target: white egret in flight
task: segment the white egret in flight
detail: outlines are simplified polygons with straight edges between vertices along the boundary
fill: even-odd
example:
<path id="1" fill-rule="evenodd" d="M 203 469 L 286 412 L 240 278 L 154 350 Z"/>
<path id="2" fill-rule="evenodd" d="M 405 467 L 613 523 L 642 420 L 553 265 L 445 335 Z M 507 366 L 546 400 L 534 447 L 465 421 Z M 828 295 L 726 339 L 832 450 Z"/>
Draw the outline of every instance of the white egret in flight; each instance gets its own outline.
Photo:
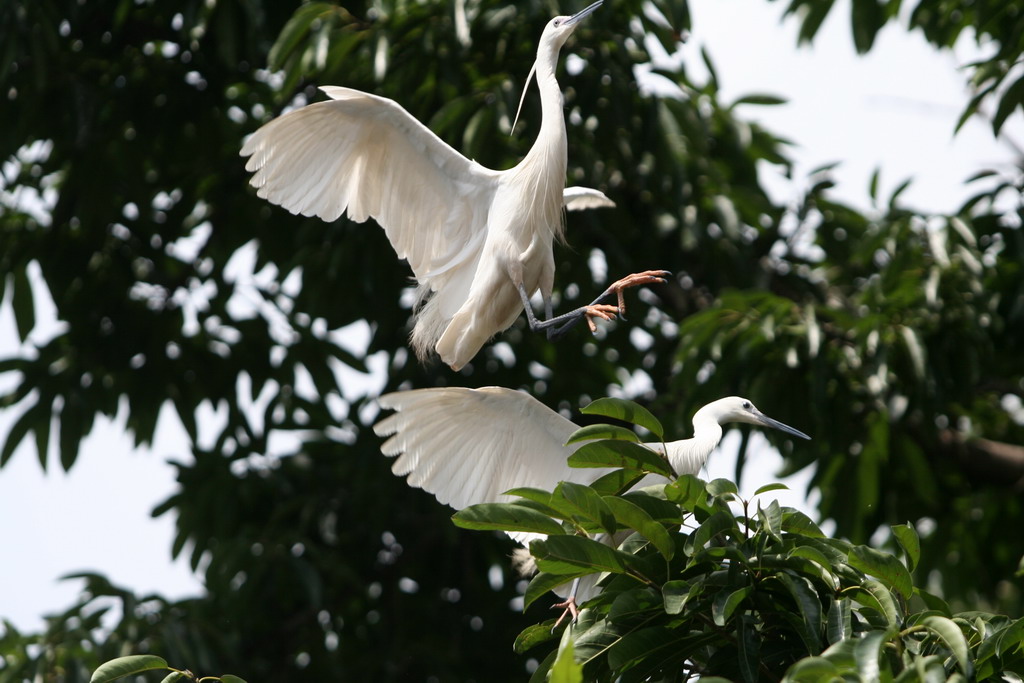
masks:
<path id="1" fill-rule="evenodd" d="M 542 33 L 533 69 L 541 95 L 542 119 L 539 134 L 529 153 L 516 167 L 503 171 L 490 170 L 458 153 L 392 100 L 348 88 L 329 86 L 321 88 L 331 99 L 285 114 L 257 130 L 244 144 L 240 155 L 250 157 L 245 169 L 255 172 L 250 181 L 259 196 L 292 212 L 334 221 L 344 213 L 356 223 L 372 217 L 382 226 L 399 257 L 407 259 L 418 282 L 417 315 L 410 342 L 421 360 L 433 350 L 456 371 L 470 361 L 488 339 L 511 325 L 524 307 L 532 330 L 545 330 L 552 340 L 585 317 L 594 331 L 593 318 L 609 319 L 623 312 L 622 288 L 664 281 L 667 271 L 645 271 L 616 281 L 594 303 L 552 318 L 551 294 L 554 282 L 553 241 L 563 235 L 563 208 L 585 208 L 612 203 L 600 191 L 583 188 L 566 188 L 567 148 L 562 95 L 555 77 L 559 50 L 583 18 L 603 4 L 600 0 L 574 15 L 552 18 Z M 540 290 L 547 320 L 537 320 L 528 299 Z M 611 294 L 619 294 L 618 307 L 599 303 Z"/>
<path id="2" fill-rule="evenodd" d="M 385 455 L 396 458 L 391 470 L 397 475 L 406 476 L 409 485 L 431 493 L 441 502 L 459 510 L 478 503 L 511 502 L 516 497 L 503 494 L 513 488 L 529 487 L 552 491 L 560 481 L 589 485 L 611 470 L 607 468 L 571 468 L 566 461 L 583 443 L 565 444 L 578 426 L 524 392 L 498 387 L 474 389 L 452 387 L 414 390 L 381 395 L 379 406 L 396 411 L 373 426 L 377 435 L 388 438 L 380 448 Z M 698 473 L 723 436 L 722 423 L 741 422 L 776 429 L 807 440 L 808 435 L 763 414 L 747 399 L 733 396 L 714 401 L 697 410 L 693 418 L 694 437 L 666 443 L 644 444 L 665 457 L 677 475 Z M 538 535 L 527 533 L 509 533 L 512 538 L 525 545 Z M 653 473 L 639 483 L 649 486 L 667 480 Z M 575 601 L 569 600 L 569 610 L 575 610 Z"/>

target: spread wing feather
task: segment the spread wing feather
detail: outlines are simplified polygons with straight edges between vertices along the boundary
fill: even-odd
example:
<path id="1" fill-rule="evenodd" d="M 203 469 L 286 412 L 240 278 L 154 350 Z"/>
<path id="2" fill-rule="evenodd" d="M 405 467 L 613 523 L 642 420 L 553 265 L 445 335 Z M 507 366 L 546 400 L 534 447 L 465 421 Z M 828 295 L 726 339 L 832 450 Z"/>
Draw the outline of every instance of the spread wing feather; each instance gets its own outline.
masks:
<path id="1" fill-rule="evenodd" d="M 295 213 L 333 221 L 344 213 L 359 223 L 372 216 L 383 228 L 400 258 L 407 258 L 417 278 L 428 278 L 433 271 L 448 271 L 481 249 L 486 229 L 487 214 L 500 174 L 463 157 L 394 101 L 352 89 L 330 86 L 321 88 L 332 99 L 295 110 L 263 126 L 246 141 L 240 155 L 250 157 L 245 168 L 255 173 L 250 181 L 258 195 Z"/>
<path id="2" fill-rule="evenodd" d="M 519 487 L 535 487 L 550 490 L 560 481 L 590 483 L 604 472 L 568 467 L 566 460 L 576 447 L 563 445 L 577 426 L 524 392 L 497 387 L 480 389 L 452 388 L 425 389 L 387 394 L 379 399 L 380 406 L 396 410 L 373 427 L 378 435 L 391 437 L 381 446 L 383 454 L 396 458 L 392 470 L 399 475 L 408 475 L 408 484 L 434 494 L 439 501 L 458 509 L 477 503 L 510 501 L 514 498 L 502 495 L 505 491 Z"/>

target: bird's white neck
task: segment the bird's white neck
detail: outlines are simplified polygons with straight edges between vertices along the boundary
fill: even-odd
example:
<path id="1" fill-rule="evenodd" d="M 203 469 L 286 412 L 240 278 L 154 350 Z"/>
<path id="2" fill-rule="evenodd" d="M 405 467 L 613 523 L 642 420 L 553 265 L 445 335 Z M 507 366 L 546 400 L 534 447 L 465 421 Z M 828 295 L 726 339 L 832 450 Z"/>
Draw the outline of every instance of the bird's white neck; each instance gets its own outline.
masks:
<path id="1" fill-rule="evenodd" d="M 536 202 L 545 207 L 543 224 L 549 228 L 553 237 L 560 239 L 565 226 L 562 219 L 563 191 L 565 186 L 567 163 L 567 150 L 566 131 L 562 107 L 562 95 L 555 76 L 555 65 L 557 61 L 557 49 L 553 54 L 546 56 L 538 53 L 535 75 L 541 98 L 542 110 L 541 126 L 536 139 L 529 152 L 516 167 L 526 181 L 523 192 L 531 202 Z"/>
<path id="2" fill-rule="evenodd" d="M 670 464 L 678 475 L 690 474 L 697 475 L 721 439 L 723 432 L 722 427 L 714 416 L 699 410 L 693 419 L 694 433 L 694 438 L 671 442 L 665 444 L 667 448 L 666 456 Z M 662 452 L 660 444 L 656 448 L 657 452 Z"/>

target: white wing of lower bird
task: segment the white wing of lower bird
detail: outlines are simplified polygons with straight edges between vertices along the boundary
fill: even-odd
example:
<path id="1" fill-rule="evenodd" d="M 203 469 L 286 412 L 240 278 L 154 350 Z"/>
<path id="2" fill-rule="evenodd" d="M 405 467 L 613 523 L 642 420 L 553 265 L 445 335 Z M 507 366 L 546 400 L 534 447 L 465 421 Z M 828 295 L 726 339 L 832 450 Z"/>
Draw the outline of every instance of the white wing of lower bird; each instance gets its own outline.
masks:
<path id="1" fill-rule="evenodd" d="M 475 389 L 453 387 L 407 391 L 384 395 L 378 400 L 381 407 L 396 411 L 374 425 L 377 435 L 390 437 L 381 447 L 383 454 L 396 458 L 392 468 L 398 476 L 408 475 L 408 484 L 434 494 L 440 502 L 458 509 L 483 502 L 508 502 L 516 498 L 503 495 L 505 491 L 520 487 L 534 487 L 550 490 L 559 480 L 590 484 L 603 471 L 568 467 L 567 458 L 578 446 L 566 446 L 565 441 L 579 427 L 524 392 L 498 387 Z"/>

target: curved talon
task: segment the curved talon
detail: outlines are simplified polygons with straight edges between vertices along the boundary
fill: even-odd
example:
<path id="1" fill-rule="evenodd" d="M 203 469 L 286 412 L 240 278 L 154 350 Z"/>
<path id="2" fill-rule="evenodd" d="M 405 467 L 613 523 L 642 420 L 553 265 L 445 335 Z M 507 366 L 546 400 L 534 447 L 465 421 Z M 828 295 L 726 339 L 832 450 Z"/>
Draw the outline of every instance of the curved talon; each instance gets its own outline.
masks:
<path id="1" fill-rule="evenodd" d="M 672 274 L 668 271 L 664 270 L 651 270 L 628 275 L 610 285 L 606 291 L 608 294 L 613 292 L 617 294 L 618 307 L 618 314 L 624 321 L 626 308 L 623 290 L 630 287 L 652 284 L 663 284 L 667 282 L 666 278 Z"/>
<path id="2" fill-rule="evenodd" d="M 550 609 L 565 609 L 551 629 L 553 633 L 568 614 L 571 615 L 571 624 L 576 623 L 579 615 L 579 610 L 574 597 L 571 596 L 563 602 L 552 605 Z"/>
<path id="3" fill-rule="evenodd" d="M 619 312 L 618 307 L 607 304 L 597 304 L 583 307 L 588 325 L 592 334 L 596 334 L 597 327 L 593 319 L 598 318 L 609 321 L 613 319 Z"/>

